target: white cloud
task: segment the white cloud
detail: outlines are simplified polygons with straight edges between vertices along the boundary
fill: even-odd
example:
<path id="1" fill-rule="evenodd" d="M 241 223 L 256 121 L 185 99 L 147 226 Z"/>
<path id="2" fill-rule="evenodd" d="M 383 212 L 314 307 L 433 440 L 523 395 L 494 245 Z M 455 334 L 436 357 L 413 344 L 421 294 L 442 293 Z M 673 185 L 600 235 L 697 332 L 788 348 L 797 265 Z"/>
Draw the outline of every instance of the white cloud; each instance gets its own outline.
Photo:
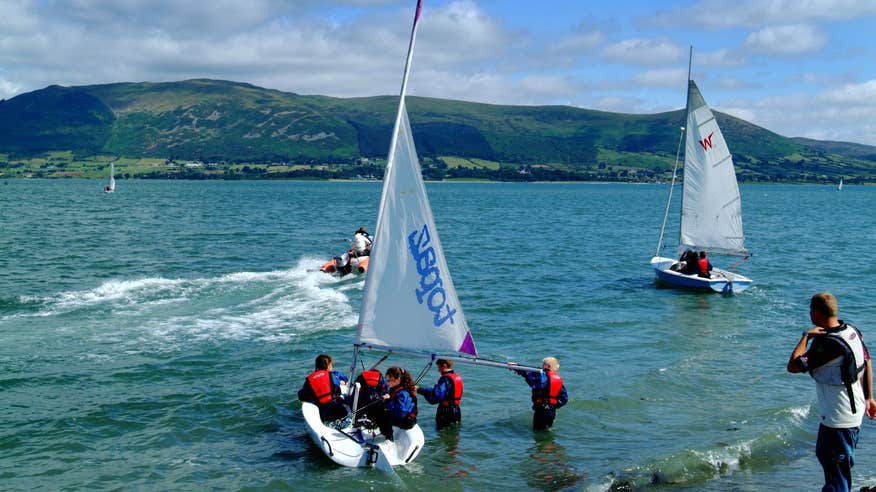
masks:
<path id="1" fill-rule="evenodd" d="M 637 84 L 656 87 L 668 87 L 681 88 L 682 91 L 685 86 L 685 82 L 687 79 L 687 69 L 655 69 L 640 73 L 633 77 L 633 82 Z"/>
<path id="2" fill-rule="evenodd" d="M 757 28 L 762 26 L 825 21 L 830 22 L 854 19 L 876 14 L 876 2 L 869 0 L 704 0 L 692 5 L 674 9 L 646 18 L 638 19 L 642 23 L 663 26 L 694 26 L 712 29 L 721 29 L 737 27 Z"/>
<path id="3" fill-rule="evenodd" d="M 719 110 L 739 117 L 787 136 L 800 136 L 819 139 L 837 140 L 876 145 L 876 114 L 876 79 L 856 84 L 847 84 L 837 89 L 828 90 L 813 96 L 801 93 L 757 99 L 743 99 L 729 102 Z"/>
<path id="4" fill-rule="evenodd" d="M 606 61 L 646 66 L 661 65 L 675 63 L 684 58 L 686 51 L 676 44 L 666 39 L 647 39 L 635 38 L 622 41 L 608 46 L 603 51 L 602 56 Z"/>
<path id="5" fill-rule="evenodd" d="M 792 55 L 797 55 L 818 50 L 824 46 L 828 37 L 812 26 L 806 25 L 784 25 L 780 26 L 768 27 L 748 35 L 744 43 L 745 50 L 755 54 Z"/>

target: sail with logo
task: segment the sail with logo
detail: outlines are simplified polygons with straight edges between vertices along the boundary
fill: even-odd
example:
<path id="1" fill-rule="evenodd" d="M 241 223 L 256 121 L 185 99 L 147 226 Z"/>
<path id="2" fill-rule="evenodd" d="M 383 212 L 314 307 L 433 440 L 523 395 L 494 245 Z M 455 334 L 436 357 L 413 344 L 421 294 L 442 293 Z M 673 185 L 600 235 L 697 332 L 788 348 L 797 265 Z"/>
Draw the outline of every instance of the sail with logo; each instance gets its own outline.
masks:
<path id="1" fill-rule="evenodd" d="M 373 369 L 393 353 L 421 357 L 425 366 L 422 377 L 437 357 L 478 365 L 534 371 L 540 368 L 480 359 L 451 278 L 426 191 L 405 104 L 405 96 L 422 0 L 418 0 L 387 164 L 354 346 L 351 377 L 364 368 L 365 351 L 385 354 L 369 367 Z M 344 466 L 363 467 L 373 466 L 393 474 L 392 466 L 409 464 L 421 451 L 425 441 L 422 431 L 415 423 L 411 429 L 393 428 L 393 440 L 386 439 L 377 428 L 358 425 L 358 392 L 355 387 L 352 391 L 352 419 L 339 428 L 320 421 L 317 406 L 303 402 L 302 407 L 309 434 L 316 445 L 335 462 Z"/>
<path id="2" fill-rule="evenodd" d="M 670 204 L 667 204 L 656 255 L 650 260 L 659 280 L 671 286 L 709 290 L 725 293 L 738 293 L 748 288 L 752 283 L 750 279 L 732 271 L 712 267 L 708 256 L 696 255 L 702 253 L 750 257 L 744 245 L 741 200 L 731 154 L 713 113 L 709 108 L 696 84 L 688 75 L 686 125 L 682 129 L 685 141 L 683 189 L 678 247 L 679 260 L 659 256 Z M 671 185 L 669 199 L 671 204 L 672 190 Z M 673 186 L 677 175 L 673 172 Z"/>

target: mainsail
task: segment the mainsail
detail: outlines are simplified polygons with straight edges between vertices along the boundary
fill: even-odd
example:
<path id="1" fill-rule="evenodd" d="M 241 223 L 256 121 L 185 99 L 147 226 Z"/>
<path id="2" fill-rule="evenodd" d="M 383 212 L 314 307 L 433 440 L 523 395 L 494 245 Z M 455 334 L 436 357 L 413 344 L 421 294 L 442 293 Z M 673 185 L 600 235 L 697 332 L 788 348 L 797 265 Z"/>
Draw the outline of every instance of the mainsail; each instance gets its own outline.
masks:
<path id="1" fill-rule="evenodd" d="M 114 190 L 115 186 L 114 171 L 114 163 L 111 163 L 110 172 L 109 185 L 108 185 L 110 190 Z"/>
<path id="2" fill-rule="evenodd" d="M 693 80 L 689 80 L 684 170 L 684 179 L 679 248 L 679 253 L 687 249 L 702 250 L 725 254 L 746 254 L 742 224 L 740 195 L 731 155 L 713 114 L 707 105 Z"/>
<path id="3" fill-rule="evenodd" d="M 422 351 L 452 351 L 475 356 L 477 352 L 447 266 L 423 180 L 405 104 L 405 95 L 420 9 L 418 3 L 401 90 L 397 116 L 387 164 L 357 331 L 357 343 Z"/>

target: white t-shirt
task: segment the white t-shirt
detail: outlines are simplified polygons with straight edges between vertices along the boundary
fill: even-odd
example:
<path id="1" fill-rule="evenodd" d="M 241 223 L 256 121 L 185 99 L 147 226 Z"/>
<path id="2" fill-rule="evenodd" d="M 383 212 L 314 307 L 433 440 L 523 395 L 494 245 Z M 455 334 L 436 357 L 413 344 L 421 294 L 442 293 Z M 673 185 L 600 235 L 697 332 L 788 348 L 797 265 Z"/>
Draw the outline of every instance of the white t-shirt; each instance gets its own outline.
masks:
<path id="1" fill-rule="evenodd" d="M 823 384 L 816 382 L 817 397 L 820 419 L 820 423 L 826 426 L 834 428 L 845 428 L 860 427 L 866 408 L 862 385 L 860 379 L 852 385 L 857 413 L 852 413 L 847 390 L 844 385 Z M 825 364 L 825 366 L 842 363 L 840 358 Z"/>
<path id="2" fill-rule="evenodd" d="M 371 244 L 371 240 L 364 234 L 360 233 L 356 233 L 352 241 L 352 249 L 358 253 L 362 253 L 365 252 L 366 248 Z"/>

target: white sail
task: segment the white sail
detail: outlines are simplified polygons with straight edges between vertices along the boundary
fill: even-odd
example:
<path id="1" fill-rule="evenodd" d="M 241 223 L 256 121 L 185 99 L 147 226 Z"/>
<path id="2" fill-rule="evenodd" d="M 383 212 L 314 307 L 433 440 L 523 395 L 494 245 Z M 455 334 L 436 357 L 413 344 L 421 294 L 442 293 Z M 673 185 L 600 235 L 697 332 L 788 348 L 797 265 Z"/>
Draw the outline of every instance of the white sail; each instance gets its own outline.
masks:
<path id="1" fill-rule="evenodd" d="M 110 172 L 109 184 L 109 188 L 110 190 L 114 190 L 115 189 L 114 168 L 114 163 L 111 163 Z"/>
<path id="2" fill-rule="evenodd" d="M 689 80 L 688 103 L 684 167 L 683 203 L 680 232 L 679 253 L 686 249 L 703 250 L 726 254 L 746 254 L 741 215 L 741 200 L 731 155 L 713 114 L 707 105 L 693 80 Z"/>
<path id="3" fill-rule="evenodd" d="M 476 350 L 450 275 L 427 196 L 405 105 L 405 96 L 422 4 L 419 0 L 417 6 L 400 94 L 400 100 L 387 162 L 378 216 L 357 330 L 357 342 L 395 348 L 429 351 L 453 351 L 477 356 Z"/>
<path id="4" fill-rule="evenodd" d="M 386 170 L 380 207 L 358 323 L 357 342 L 393 347 L 431 351 L 455 351 L 476 356 L 476 350 L 450 275 L 427 196 L 405 106 L 401 99 L 397 141 Z"/>

